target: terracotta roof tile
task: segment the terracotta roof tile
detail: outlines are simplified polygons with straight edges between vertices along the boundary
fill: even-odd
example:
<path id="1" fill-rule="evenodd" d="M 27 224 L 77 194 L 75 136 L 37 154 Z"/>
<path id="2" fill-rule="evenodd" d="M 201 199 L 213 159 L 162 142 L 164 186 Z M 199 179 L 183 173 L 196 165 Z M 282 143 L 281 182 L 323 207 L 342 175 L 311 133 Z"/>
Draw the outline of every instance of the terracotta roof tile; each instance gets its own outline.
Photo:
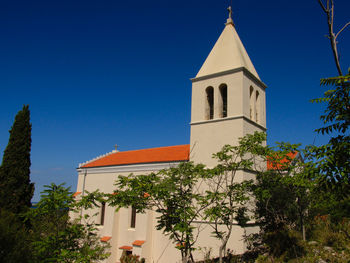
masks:
<path id="1" fill-rule="evenodd" d="M 73 195 L 73 197 L 76 197 L 80 194 L 82 193 L 80 192 L 75 192 Z"/>
<path id="2" fill-rule="evenodd" d="M 81 168 L 108 166 L 123 165 L 130 164 L 151 163 L 162 162 L 185 161 L 189 161 L 189 157 L 190 145 L 178 145 L 176 146 L 162 147 L 130 151 L 113 153 L 86 164 Z"/>
<path id="3" fill-rule="evenodd" d="M 143 240 L 136 240 L 131 244 L 134 246 L 141 246 L 146 242 Z"/>
<path id="4" fill-rule="evenodd" d="M 298 153 L 299 152 L 291 152 L 287 154 L 288 158 L 287 157 L 281 160 L 277 163 L 272 160 L 271 159 L 273 158 L 267 160 L 267 169 L 270 170 L 278 170 L 285 167 L 285 165 L 291 162 L 291 159 L 295 159 Z"/>
<path id="5" fill-rule="evenodd" d="M 119 248 L 119 249 L 126 250 L 132 250 L 132 247 L 130 246 L 122 246 L 120 247 Z"/>
<path id="6" fill-rule="evenodd" d="M 100 240 L 102 241 L 100 242 L 107 242 L 113 237 L 109 236 L 104 236 L 103 237 L 102 236 Z"/>
<path id="7" fill-rule="evenodd" d="M 181 246 L 181 243 L 177 243 L 176 246 L 176 247 L 181 248 L 179 247 L 184 247 L 185 246 L 185 242 L 183 242 Z"/>

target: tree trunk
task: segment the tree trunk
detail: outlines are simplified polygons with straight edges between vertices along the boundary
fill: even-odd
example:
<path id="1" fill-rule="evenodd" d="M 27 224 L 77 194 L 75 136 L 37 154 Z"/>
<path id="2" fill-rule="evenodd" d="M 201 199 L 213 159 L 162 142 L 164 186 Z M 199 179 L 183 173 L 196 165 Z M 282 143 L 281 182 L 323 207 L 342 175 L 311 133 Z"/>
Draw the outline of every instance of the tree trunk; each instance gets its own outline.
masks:
<path id="1" fill-rule="evenodd" d="M 219 263 L 222 263 L 222 246 L 220 246 L 219 251 Z"/>
<path id="2" fill-rule="evenodd" d="M 306 241 L 305 227 L 304 224 L 304 216 L 301 202 L 300 199 L 302 199 L 298 197 L 297 201 L 298 207 L 299 205 L 299 209 L 300 225 L 300 230 L 302 234 L 303 240 L 304 241 Z"/>
<path id="3" fill-rule="evenodd" d="M 185 250 L 181 252 L 182 256 L 182 263 L 186 263 L 193 262 L 191 259 L 190 261 L 191 257 L 191 252 L 190 254 L 188 249 L 185 249 Z"/>
<path id="4" fill-rule="evenodd" d="M 222 243 L 219 249 L 219 263 L 222 263 L 223 261 L 223 256 L 225 256 L 227 242 L 228 240 L 226 237 L 222 242 Z"/>

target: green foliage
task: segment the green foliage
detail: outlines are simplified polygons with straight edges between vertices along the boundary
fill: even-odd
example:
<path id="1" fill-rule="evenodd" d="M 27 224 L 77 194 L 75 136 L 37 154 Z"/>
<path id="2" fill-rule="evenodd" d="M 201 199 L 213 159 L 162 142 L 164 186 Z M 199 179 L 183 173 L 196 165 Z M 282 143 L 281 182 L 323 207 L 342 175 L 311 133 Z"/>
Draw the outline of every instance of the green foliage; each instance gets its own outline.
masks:
<path id="1" fill-rule="evenodd" d="M 257 217 L 263 228 L 266 232 L 287 228 L 292 228 L 297 224 L 301 230 L 302 226 L 298 222 L 301 222 L 310 203 L 310 198 L 309 191 L 314 187 L 314 183 L 307 175 L 311 168 L 298 157 L 301 151 L 298 147 L 300 145 L 294 145 L 286 143 L 282 143 L 277 150 L 271 150 L 268 157 L 270 165 L 270 169 L 259 173 L 257 176 L 257 183 L 254 187 L 254 192 L 257 202 Z"/>
<path id="2" fill-rule="evenodd" d="M 300 233 L 285 228 L 283 229 L 279 229 L 275 231 L 267 232 L 264 238 L 269 250 L 269 254 L 273 256 L 281 259 L 285 262 L 291 259 L 300 257 L 304 254 L 304 250 L 302 244 L 302 238 Z"/>
<path id="3" fill-rule="evenodd" d="M 268 151 L 268 147 L 262 146 L 267 136 L 263 133 L 256 133 L 241 138 L 237 146 L 224 146 L 222 150 L 213 156 L 220 162 L 214 169 L 207 169 L 202 165 L 196 165 L 191 162 L 183 163 L 176 167 L 145 175 L 120 177 L 116 183 L 117 189 L 115 193 L 108 196 L 108 202 L 117 208 L 133 206 L 139 212 L 144 212 L 148 209 L 152 209 L 159 213 L 156 229 L 163 231 L 177 246 L 176 247 L 181 251 L 183 262 L 193 262 L 191 251 L 195 249 L 196 236 L 195 232 L 200 231 L 198 226 L 192 223 L 196 220 L 205 220 L 213 222 L 213 235 L 222 241 L 219 254 L 224 254 L 226 250 L 226 245 L 236 221 L 243 226 L 249 220 L 245 206 L 250 198 L 249 191 L 252 187 L 252 181 L 245 180 L 239 183 L 235 177 L 236 173 L 243 170 L 254 171 L 259 163 L 262 169 L 266 166 L 264 157 Z M 221 227 L 226 226 L 226 230 Z"/>
<path id="4" fill-rule="evenodd" d="M 140 259 L 139 256 L 130 254 L 129 256 L 126 252 L 127 251 L 123 251 L 122 255 L 120 259 L 120 263 L 144 263 L 145 261 L 145 259 L 143 258 Z"/>
<path id="5" fill-rule="evenodd" d="M 317 262 L 322 259 L 331 262 L 348 262 L 350 256 L 348 246 L 350 237 L 348 220 L 350 208 L 349 197 L 343 197 L 340 201 L 336 191 L 320 191 L 317 165 L 310 161 L 306 162 L 299 158 L 288 158 L 288 152 L 301 152 L 296 145 L 281 144 L 279 150 L 273 152 L 269 157 L 270 163 L 283 164 L 274 166 L 274 169 L 261 173 L 257 176 L 257 183 L 254 191 L 257 201 L 257 215 L 258 221 L 261 225 L 261 231 L 257 240 L 262 243 L 256 243 L 266 254 L 258 256 L 257 262 Z M 310 245 L 307 241 L 303 241 L 303 229 L 308 240 L 312 240 L 317 245 Z M 314 220 L 315 216 L 319 219 Z M 316 216 L 321 214 L 325 216 Z"/>
<path id="6" fill-rule="evenodd" d="M 30 235 L 25 226 L 18 216 L 12 213 L 5 210 L 0 210 L 0 263 L 16 263 L 20 262 L 25 263 L 30 262 L 31 258 L 31 254 Z"/>
<path id="7" fill-rule="evenodd" d="M 23 109 L 17 113 L 16 117 L 10 132 L 9 142 L 4 152 L 2 163 L 0 170 L 0 208 L 2 208 L 17 214 L 26 210 L 31 206 L 31 200 L 34 190 L 34 184 L 30 182 L 30 170 L 31 130 L 29 106 L 23 106 Z"/>
<path id="8" fill-rule="evenodd" d="M 350 114 L 350 68 L 347 75 L 324 79 L 321 80 L 321 85 L 334 87 L 326 91 L 323 98 L 314 100 L 311 102 L 321 102 L 328 103 L 325 112 L 320 118 L 324 121 L 325 126 L 316 130 L 318 133 L 327 134 L 332 136 L 328 144 L 319 147 L 315 146 L 308 147 L 308 158 L 315 161 L 315 167 L 320 175 L 317 179 L 320 185 L 324 189 L 336 192 L 339 200 L 350 196 L 350 138 L 349 134 Z"/>
<path id="9" fill-rule="evenodd" d="M 344 76 L 340 76 L 323 79 L 322 78 L 320 82 L 321 86 L 331 86 L 334 88 L 324 92 L 324 97 L 312 100 L 310 102 L 323 103 L 328 103 L 324 114 L 320 116 L 321 120 L 323 121 L 326 126 L 318 129 L 315 131 L 325 134 L 329 134 L 335 131 L 342 133 L 344 133 L 349 129 L 350 119 L 350 102 L 349 98 L 350 86 L 350 68 L 348 74 Z"/>
<path id="10" fill-rule="evenodd" d="M 109 196 L 109 201 L 112 206 L 119 208 L 132 206 L 136 208 L 137 212 L 145 212 L 146 209 L 153 209 L 158 213 L 156 229 L 160 230 L 172 240 L 181 253 L 184 263 L 191 259 L 191 252 L 194 248 L 197 236 L 193 234 L 198 230 L 191 224 L 196 220 L 207 205 L 204 197 L 199 188 L 200 183 L 206 178 L 207 173 L 203 165 L 195 165 L 191 162 L 186 162 L 175 167 L 146 175 L 142 175 L 125 177 L 120 176 L 116 184 L 118 191 L 116 194 Z"/>
<path id="11" fill-rule="evenodd" d="M 307 230 L 310 219 L 314 213 L 312 205 L 316 203 L 315 196 L 318 196 L 316 181 L 313 180 L 315 171 L 312 163 L 305 162 L 301 157 L 302 152 L 298 145 L 286 143 L 279 143 L 277 149 L 271 149 L 268 157 L 269 165 L 269 170 L 261 172 L 257 175 L 257 182 L 254 186 L 254 193 L 256 200 L 256 214 L 257 222 L 261 225 L 260 234 L 253 241 L 254 245 L 260 247 L 263 251 L 267 251 L 268 255 L 264 260 L 260 257 L 259 262 L 269 262 L 271 256 L 273 258 L 272 262 L 277 259 L 281 262 L 289 262 L 289 260 L 303 256 L 305 252 L 304 241 L 307 237 Z"/>
<path id="12" fill-rule="evenodd" d="M 100 242 L 96 232 L 96 227 L 92 224 L 82 224 L 79 219 L 75 220 L 69 218 L 69 212 L 74 210 L 79 207 L 68 188 L 64 187 L 63 184 L 59 185 L 52 184 L 49 186 L 45 186 L 46 188 L 42 193 L 40 202 L 37 204 L 37 208 L 31 210 L 28 214 L 28 219 L 31 223 L 33 231 L 33 242 L 32 240 L 34 258 L 34 262 L 97 262 L 102 259 L 106 258 L 110 255 L 105 251 L 108 246 Z"/>
<path id="13" fill-rule="evenodd" d="M 214 168 L 210 170 L 210 175 L 205 182 L 208 188 L 206 199 L 208 206 L 205 210 L 205 219 L 211 222 L 210 225 L 213 229 L 213 236 L 221 241 L 219 252 L 219 260 L 221 263 L 226 252 L 226 245 L 232 233 L 233 228 L 236 223 L 243 226 L 249 221 L 249 212 L 247 207 L 250 197 L 253 181 L 243 177 L 243 181 L 237 180 L 236 175 L 243 170 L 253 173 L 260 165 L 260 169 L 264 169 L 266 161 L 266 155 L 270 149 L 262 144 L 266 141 L 266 134 L 256 132 L 253 134 L 249 134 L 239 139 L 238 144 L 234 146 L 229 145 L 225 145 L 220 152 L 213 155 L 214 158 L 218 160 L 218 165 Z"/>
<path id="14" fill-rule="evenodd" d="M 270 233 L 272 242 L 275 246 L 273 247 L 274 253 L 265 254 L 259 256 L 256 262 L 296 262 L 337 262 L 341 263 L 346 262 L 350 262 L 350 223 L 349 219 L 345 219 L 340 223 L 333 224 L 327 216 L 320 216 L 311 221 L 313 227 L 309 242 L 303 242 L 299 234 L 293 231 L 287 230 Z M 274 234 L 278 235 L 277 238 Z"/>
<path id="15" fill-rule="evenodd" d="M 333 223 L 328 215 L 323 216 L 318 216 L 313 220 L 311 240 L 316 240 L 319 246 L 326 246 L 331 247 L 336 251 L 340 252 L 345 251 L 350 254 L 350 219 L 345 218 L 340 222 Z"/>
<path id="16" fill-rule="evenodd" d="M 267 254 L 259 256 L 256 262 L 350 262 L 349 240 L 350 192 L 350 138 L 349 133 L 350 115 L 350 72 L 344 76 L 321 79 L 321 86 L 332 86 L 325 92 L 323 97 L 313 100 L 314 103 L 326 103 L 325 113 L 320 116 L 324 126 L 315 131 L 330 136 L 330 140 L 326 145 L 318 146 L 309 146 L 304 150 L 305 163 L 286 162 L 273 171 L 259 174 L 255 193 L 257 198 L 257 210 L 262 228 L 260 235 L 261 241 L 268 250 Z M 302 225 L 306 226 L 309 242 L 303 242 L 301 235 L 296 231 L 302 229 Z M 276 162 L 278 164 L 286 157 L 284 152 Z"/>

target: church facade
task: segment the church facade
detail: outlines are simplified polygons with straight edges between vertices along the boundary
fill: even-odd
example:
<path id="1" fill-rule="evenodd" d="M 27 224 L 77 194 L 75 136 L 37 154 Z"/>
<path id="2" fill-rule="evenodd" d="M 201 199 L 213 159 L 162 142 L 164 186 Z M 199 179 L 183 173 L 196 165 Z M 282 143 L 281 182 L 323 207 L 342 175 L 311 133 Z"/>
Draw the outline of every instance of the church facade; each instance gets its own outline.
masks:
<path id="1" fill-rule="evenodd" d="M 192 79 L 191 126 L 190 144 L 121 152 L 116 150 L 79 165 L 76 197 L 78 198 L 88 191 L 91 192 L 97 189 L 105 193 L 113 193 L 115 189 L 114 183 L 120 174 L 126 176 L 131 173 L 138 175 L 154 172 L 176 166 L 182 162 L 192 161 L 196 163 L 202 163 L 209 167 L 213 167 L 216 163 L 211 157 L 213 153 L 219 152 L 224 144 L 236 144 L 239 138 L 256 131 L 266 131 L 266 116 L 265 93 L 266 86 L 260 79 L 236 31 L 230 12 L 223 31 L 195 78 Z M 124 249 L 143 258 L 148 262 L 180 262 L 180 254 L 171 241 L 155 228 L 157 214 L 153 211 L 148 211 L 144 214 L 139 214 L 132 208 L 122 209 L 115 213 L 115 208 L 102 204 L 98 211 L 82 211 L 82 213 L 98 214 L 94 217 L 98 226 L 101 240 L 111 245 L 111 255 L 105 262 L 112 263 L 118 262 Z M 227 247 L 237 253 L 242 253 L 245 249 L 245 245 L 242 240 L 243 235 L 257 230 L 252 227 L 243 229 L 237 225 Z M 201 232 L 197 246 L 204 248 L 212 248 L 214 253 L 219 244 L 211 235 L 211 230 L 208 226 Z M 242 170 L 238 176 L 238 180 L 254 178 L 254 174 Z M 203 253 L 195 251 L 195 259 L 203 259 Z"/>

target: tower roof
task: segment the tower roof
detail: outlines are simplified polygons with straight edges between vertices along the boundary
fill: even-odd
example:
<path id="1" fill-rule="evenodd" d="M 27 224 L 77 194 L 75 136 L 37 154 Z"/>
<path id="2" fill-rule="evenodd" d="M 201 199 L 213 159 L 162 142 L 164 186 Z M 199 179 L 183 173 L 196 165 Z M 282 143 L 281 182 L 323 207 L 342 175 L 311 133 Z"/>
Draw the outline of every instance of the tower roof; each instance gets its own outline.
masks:
<path id="1" fill-rule="evenodd" d="M 256 77 L 260 80 L 259 76 L 256 71 L 235 29 L 233 21 L 231 17 L 232 12 L 229 7 L 230 14 L 225 27 L 219 38 L 199 71 L 196 78 L 233 69 L 244 67 L 252 73 Z"/>

